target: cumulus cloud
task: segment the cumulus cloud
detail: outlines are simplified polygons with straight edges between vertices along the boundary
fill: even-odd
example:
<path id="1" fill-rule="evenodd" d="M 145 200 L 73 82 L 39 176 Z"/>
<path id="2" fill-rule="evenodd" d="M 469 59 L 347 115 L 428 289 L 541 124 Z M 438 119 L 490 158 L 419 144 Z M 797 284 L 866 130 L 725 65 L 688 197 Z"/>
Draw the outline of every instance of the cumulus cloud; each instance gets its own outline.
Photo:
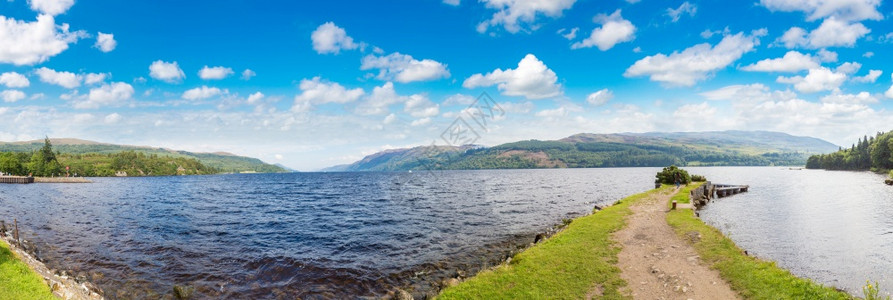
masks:
<path id="1" fill-rule="evenodd" d="M 575 39 L 580 28 L 576 27 L 569 30 L 565 28 L 559 29 L 556 33 L 560 35 L 566 39 L 571 40 Z"/>
<path id="2" fill-rule="evenodd" d="M 527 54 L 518 64 L 517 69 L 498 69 L 486 74 L 475 74 L 468 78 L 463 83 L 463 87 L 471 89 L 478 87 L 484 87 L 496 85 L 503 95 L 514 96 L 522 96 L 528 99 L 540 99 L 554 97 L 558 96 L 562 94 L 562 85 L 557 83 L 558 78 L 556 74 L 532 54 Z"/>
<path id="3" fill-rule="evenodd" d="M 832 17 L 824 20 L 818 28 L 808 33 L 803 28 L 797 27 L 792 27 L 779 38 L 779 42 L 788 48 L 801 47 L 815 49 L 830 47 L 853 47 L 858 40 L 872 31 L 860 23 L 850 23 Z"/>
<path id="4" fill-rule="evenodd" d="M 694 17 L 697 11 L 697 5 L 691 3 L 687 1 L 682 3 L 679 7 L 675 9 L 671 8 L 666 8 L 666 15 L 670 17 L 672 22 L 678 22 L 681 16 L 687 14 L 692 17 Z"/>
<path id="5" fill-rule="evenodd" d="M 98 49 L 103 52 L 111 52 L 116 48 L 117 44 L 113 34 L 110 34 L 99 32 L 98 33 L 94 47 Z"/>
<path id="6" fill-rule="evenodd" d="M 100 83 L 106 80 L 108 74 L 104 73 L 89 73 L 85 75 L 84 76 L 84 83 L 88 85 L 91 85 Z"/>
<path id="7" fill-rule="evenodd" d="M 345 30 L 332 22 L 328 22 L 319 26 L 311 33 L 311 37 L 313 48 L 318 54 L 326 54 L 331 53 L 338 54 L 342 50 L 351 50 L 359 48 L 360 44 L 354 42 L 353 38 L 347 35 Z"/>
<path id="8" fill-rule="evenodd" d="M 24 99 L 26 96 L 24 92 L 17 90 L 5 90 L 1 92 L 0 93 L 0 97 L 4 102 L 8 102 L 9 103 L 18 101 Z"/>
<path id="9" fill-rule="evenodd" d="M 884 95 L 888 98 L 893 98 L 893 85 L 891 85 L 891 87 L 886 91 Z M 891 74 L 891 79 L 893 79 L 893 74 Z"/>
<path id="10" fill-rule="evenodd" d="M 477 31 L 481 33 L 487 32 L 489 28 L 501 26 L 507 31 L 511 33 L 516 33 L 522 30 L 530 29 L 535 30 L 540 26 L 536 22 L 538 16 L 542 15 L 553 18 L 560 17 L 564 10 L 570 9 L 577 0 L 481 0 L 488 8 L 497 10 L 490 19 L 481 23 L 477 27 Z"/>
<path id="11" fill-rule="evenodd" d="M 56 25 L 53 15 L 38 15 L 36 22 L 30 22 L 20 21 L 0 15 L 0 63 L 9 63 L 17 65 L 32 65 L 43 62 L 67 49 L 70 44 L 87 34 L 81 31 L 69 32 L 69 24 Z"/>
<path id="12" fill-rule="evenodd" d="M 404 106 L 404 112 L 408 113 L 412 116 L 418 118 L 426 118 L 435 116 L 439 114 L 439 106 L 431 101 L 425 96 L 420 94 L 416 94 L 409 96 Z"/>
<path id="13" fill-rule="evenodd" d="M 209 67 L 206 64 L 198 73 L 199 77 L 204 80 L 216 80 L 223 79 L 230 75 L 234 74 L 234 71 L 230 68 L 221 66 Z"/>
<path id="14" fill-rule="evenodd" d="M 365 94 L 363 88 L 348 89 L 337 83 L 324 81 L 319 77 L 313 77 L 315 78 L 302 80 L 299 86 L 302 93 L 294 97 L 294 105 L 292 108 L 293 111 L 298 112 L 307 111 L 314 105 L 329 103 L 347 103 L 355 101 Z"/>
<path id="15" fill-rule="evenodd" d="M 152 63 L 149 67 L 150 73 L 150 77 L 170 83 L 177 83 L 185 78 L 185 74 L 176 61 L 172 62 L 166 62 L 161 60 L 157 60 Z"/>
<path id="16" fill-rule="evenodd" d="M 821 102 L 826 103 L 851 104 L 868 104 L 877 103 L 880 101 L 869 93 L 864 91 L 857 94 L 844 94 L 836 92 L 825 96 L 821 98 Z"/>
<path id="17" fill-rule="evenodd" d="M 253 70 L 249 69 L 245 69 L 241 74 L 241 79 L 245 80 L 249 80 L 253 77 L 257 75 L 256 74 Z"/>
<path id="18" fill-rule="evenodd" d="M 223 94 L 225 91 L 215 87 L 202 86 L 196 88 L 190 89 L 186 91 L 182 94 L 182 98 L 188 100 L 200 100 L 209 98 Z"/>
<path id="19" fill-rule="evenodd" d="M 29 3 L 32 10 L 48 15 L 52 15 L 53 16 L 65 13 L 74 3 L 74 0 L 28 0 Z"/>
<path id="20" fill-rule="evenodd" d="M 455 6 L 459 6 L 460 4 L 460 0 L 443 0 L 443 3 L 449 5 Z"/>
<path id="21" fill-rule="evenodd" d="M 132 97 L 134 90 L 132 86 L 123 82 L 116 82 L 109 84 L 104 84 L 99 87 L 91 89 L 85 100 L 77 101 L 74 103 L 74 107 L 78 109 L 93 109 L 103 107 L 121 106 Z"/>
<path id="22" fill-rule="evenodd" d="M 450 77 L 450 73 L 445 64 L 430 59 L 416 60 L 411 56 L 395 52 L 386 56 L 377 56 L 373 54 L 367 55 L 362 59 L 361 70 L 379 69 L 379 74 L 375 77 L 381 80 L 394 80 L 398 82 L 405 83 L 417 81 L 427 81 Z"/>
<path id="23" fill-rule="evenodd" d="M 7 72 L 0 74 L 0 84 L 4 85 L 9 88 L 21 88 L 30 86 L 30 81 L 23 75 L 19 73 L 15 72 Z"/>
<path id="24" fill-rule="evenodd" d="M 248 104 L 256 104 L 260 102 L 265 96 L 263 93 L 259 92 L 254 92 L 256 93 L 251 94 L 246 100 Z"/>
<path id="25" fill-rule="evenodd" d="M 834 17 L 842 20 L 853 21 L 859 21 L 868 19 L 875 20 L 879 20 L 884 17 L 877 11 L 877 7 L 881 4 L 881 0 L 761 0 L 760 4 L 770 10 L 775 11 L 791 12 L 798 11 L 806 13 L 808 22 L 828 17 Z"/>
<path id="26" fill-rule="evenodd" d="M 842 73 L 849 75 L 850 74 L 856 73 L 859 69 L 861 69 L 862 64 L 855 62 L 846 62 L 837 67 L 834 71 Z"/>
<path id="27" fill-rule="evenodd" d="M 548 109 L 542 110 L 536 113 L 535 116 L 539 117 L 548 118 L 554 118 L 563 117 L 568 115 L 568 109 L 562 106 L 557 108 L 552 109 Z"/>
<path id="28" fill-rule="evenodd" d="M 571 49 L 588 48 L 596 45 L 600 50 L 605 51 L 619 43 L 631 41 L 635 39 L 636 27 L 629 21 L 622 18 L 621 13 L 619 9 L 610 15 L 601 14 L 596 16 L 594 19 L 595 22 L 602 24 L 602 27 L 593 29 L 589 37 L 579 42 L 572 44 Z"/>
<path id="29" fill-rule="evenodd" d="M 696 116 L 700 118 L 710 118 L 716 114 L 717 109 L 706 102 L 703 102 L 699 104 L 687 104 L 683 105 L 673 112 L 674 117 L 679 118 L 690 118 Z"/>
<path id="30" fill-rule="evenodd" d="M 883 71 L 881 70 L 869 70 L 869 73 L 863 76 L 854 77 L 851 79 L 855 82 L 864 83 L 873 83 L 882 75 Z"/>
<path id="31" fill-rule="evenodd" d="M 748 71 L 771 72 L 792 72 L 790 73 L 816 68 L 820 66 L 817 58 L 795 51 L 789 51 L 782 58 L 769 59 L 765 59 L 758 62 L 741 68 L 743 70 Z"/>
<path id="32" fill-rule="evenodd" d="M 115 124 L 119 122 L 122 118 L 122 117 L 120 114 L 116 113 L 112 113 L 107 115 L 104 117 L 104 122 L 107 124 Z"/>
<path id="33" fill-rule="evenodd" d="M 82 76 L 71 72 L 61 71 L 57 71 L 44 67 L 35 70 L 35 72 L 38 76 L 41 81 L 47 83 L 61 86 L 69 89 L 73 89 L 81 85 Z"/>
<path id="34" fill-rule="evenodd" d="M 636 62 L 625 71 L 624 76 L 629 77 L 649 76 L 652 81 L 657 81 L 672 86 L 692 86 L 697 82 L 705 79 L 714 72 L 724 68 L 740 58 L 745 53 L 753 51 L 754 47 L 759 44 L 759 37 L 766 34 L 766 29 L 754 31 L 751 35 L 740 33 L 733 35 L 726 35 L 715 47 L 707 43 L 695 45 L 680 52 L 674 52 L 670 55 L 660 54 L 645 57 Z"/>
<path id="35" fill-rule="evenodd" d="M 810 69 L 806 76 L 798 76 L 788 77 L 780 76 L 775 80 L 780 83 L 792 84 L 796 90 L 805 93 L 813 93 L 821 91 L 837 91 L 842 83 L 846 80 L 847 76 L 845 73 L 833 71 L 825 67 Z"/>
<path id="36" fill-rule="evenodd" d="M 613 93 L 608 89 L 604 89 L 597 91 L 588 95 L 586 101 L 591 105 L 600 106 L 605 104 L 613 98 Z"/>

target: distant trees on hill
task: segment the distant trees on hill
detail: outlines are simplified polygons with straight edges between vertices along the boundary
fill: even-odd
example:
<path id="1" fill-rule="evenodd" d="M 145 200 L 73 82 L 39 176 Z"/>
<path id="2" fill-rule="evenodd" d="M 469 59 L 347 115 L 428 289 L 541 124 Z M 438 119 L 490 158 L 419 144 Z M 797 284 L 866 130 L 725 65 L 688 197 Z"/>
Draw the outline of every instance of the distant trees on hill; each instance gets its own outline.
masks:
<path id="1" fill-rule="evenodd" d="M 893 169 L 893 131 L 889 132 L 879 132 L 876 136 L 872 137 L 865 136 L 855 143 L 849 148 L 843 148 L 836 152 L 828 154 L 810 156 L 807 160 L 806 168 L 811 169 L 850 170 L 869 170 L 880 171 Z"/>

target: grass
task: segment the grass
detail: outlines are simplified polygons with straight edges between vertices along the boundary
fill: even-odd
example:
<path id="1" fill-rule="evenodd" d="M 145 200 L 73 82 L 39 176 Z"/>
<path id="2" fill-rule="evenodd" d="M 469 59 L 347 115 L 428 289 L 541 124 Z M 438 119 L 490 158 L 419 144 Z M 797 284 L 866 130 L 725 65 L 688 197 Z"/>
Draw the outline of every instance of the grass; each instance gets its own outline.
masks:
<path id="1" fill-rule="evenodd" d="M 0 300 L 13 299 L 19 300 L 38 299 L 56 299 L 51 292 L 48 286 L 40 276 L 34 272 L 24 263 L 14 256 L 9 247 L 4 241 L 0 241 Z"/>
<path id="2" fill-rule="evenodd" d="M 575 219 L 565 229 L 544 242 L 536 245 L 514 256 L 511 262 L 480 273 L 456 286 L 445 289 L 437 299 L 582 299 L 591 291 L 600 291 L 595 296 L 607 299 L 625 299 L 620 289 L 627 284 L 620 276 L 621 270 L 616 267 L 620 246 L 611 239 L 611 234 L 626 226 L 625 217 L 633 212 L 628 207 L 633 203 L 657 193 L 671 191 L 670 185 L 664 187 L 624 198 L 616 204 L 588 216 Z"/>
<path id="3" fill-rule="evenodd" d="M 696 218 L 691 210 L 681 209 L 668 213 L 667 220 L 681 238 L 692 243 L 704 263 L 720 272 L 721 277 L 727 281 L 735 291 L 745 299 L 852 299 L 852 296 L 829 287 L 825 287 L 810 280 L 796 277 L 788 271 L 778 267 L 774 262 L 769 262 L 745 255 L 741 249 L 719 231 Z M 683 188 L 674 198 L 681 195 L 687 198 L 689 193 Z M 696 236 L 695 232 L 700 234 L 700 239 L 692 239 L 691 236 Z"/>
<path id="4" fill-rule="evenodd" d="M 668 207 L 671 207 L 673 200 L 677 201 L 677 204 L 690 204 L 690 197 L 689 197 L 691 190 L 695 189 L 703 184 L 703 182 L 699 182 L 697 183 L 693 183 L 686 185 L 681 186 L 679 192 L 672 196 L 668 203 Z"/>

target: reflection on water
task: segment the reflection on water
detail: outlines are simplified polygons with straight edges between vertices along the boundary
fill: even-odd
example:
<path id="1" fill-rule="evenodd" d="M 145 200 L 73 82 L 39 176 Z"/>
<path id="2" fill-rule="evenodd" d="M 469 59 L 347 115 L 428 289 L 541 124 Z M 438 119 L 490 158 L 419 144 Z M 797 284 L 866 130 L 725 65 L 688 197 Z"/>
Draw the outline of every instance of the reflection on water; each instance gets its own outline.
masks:
<path id="1" fill-rule="evenodd" d="M 753 255 L 775 261 L 781 266 L 800 276 L 812 278 L 821 283 L 842 288 L 853 294 L 860 295 L 866 280 L 878 281 L 884 294 L 893 292 L 893 187 L 883 185 L 884 176 L 866 172 L 826 171 L 820 170 L 793 170 L 777 167 L 737 167 L 725 168 L 689 168 L 690 172 L 705 175 L 715 183 L 749 184 L 750 192 L 711 202 L 700 214 L 702 219 L 727 234 L 740 246 Z"/>
<path id="2" fill-rule="evenodd" d="M 97 178 L 93 184 L 0 185 L 0 219 L 18 218 L 26 238 L 36 240 L 50 266 L 72 269 L 99 284 L 110 298 L 153 298 L 170 293 L 174 284 L 192 284 L 200 298 L 273 298 L 286 295 L 307 298 L 337 298 L 385 293 L 389 287 L 411 285 L 421 290 L 433 288 L 442 277 L 455 276 L 456 269 L 473 270 L 497 261 L 522 244 L 531 243 L 533 236 L 565 218 L 587 214 L 595 204 L 604 205 L 651 187 L 656 168 L 609 169 L 466 171 L 438 172 L 434 175 L 399 173 L 300 173 L 141 178 Z"/>

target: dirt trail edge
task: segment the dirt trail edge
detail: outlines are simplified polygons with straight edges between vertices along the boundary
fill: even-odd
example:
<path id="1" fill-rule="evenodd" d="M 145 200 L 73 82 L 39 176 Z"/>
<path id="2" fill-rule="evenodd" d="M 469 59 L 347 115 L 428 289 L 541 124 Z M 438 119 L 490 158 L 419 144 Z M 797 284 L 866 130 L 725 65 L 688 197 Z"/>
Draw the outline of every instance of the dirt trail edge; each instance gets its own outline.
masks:
<path id="1" fill-rule="evenodd" d="M 622 244 L 622 250 L 619 254 L 618 266 L 622 271 L 621 276 L 628 284 L 626 292 L 635 299 L 741 299 L 720 276 L 718 272 L 703 265 L 697 253 L 693 247 L 678 237 L 666 221 L 667 204 L 670 197 L 679 190 L 671 190 L 670 194 L 657 194 L 631 206 L 633 214 L 627 217 L 627 226 L 613 235 L 614 240 Z"/>

